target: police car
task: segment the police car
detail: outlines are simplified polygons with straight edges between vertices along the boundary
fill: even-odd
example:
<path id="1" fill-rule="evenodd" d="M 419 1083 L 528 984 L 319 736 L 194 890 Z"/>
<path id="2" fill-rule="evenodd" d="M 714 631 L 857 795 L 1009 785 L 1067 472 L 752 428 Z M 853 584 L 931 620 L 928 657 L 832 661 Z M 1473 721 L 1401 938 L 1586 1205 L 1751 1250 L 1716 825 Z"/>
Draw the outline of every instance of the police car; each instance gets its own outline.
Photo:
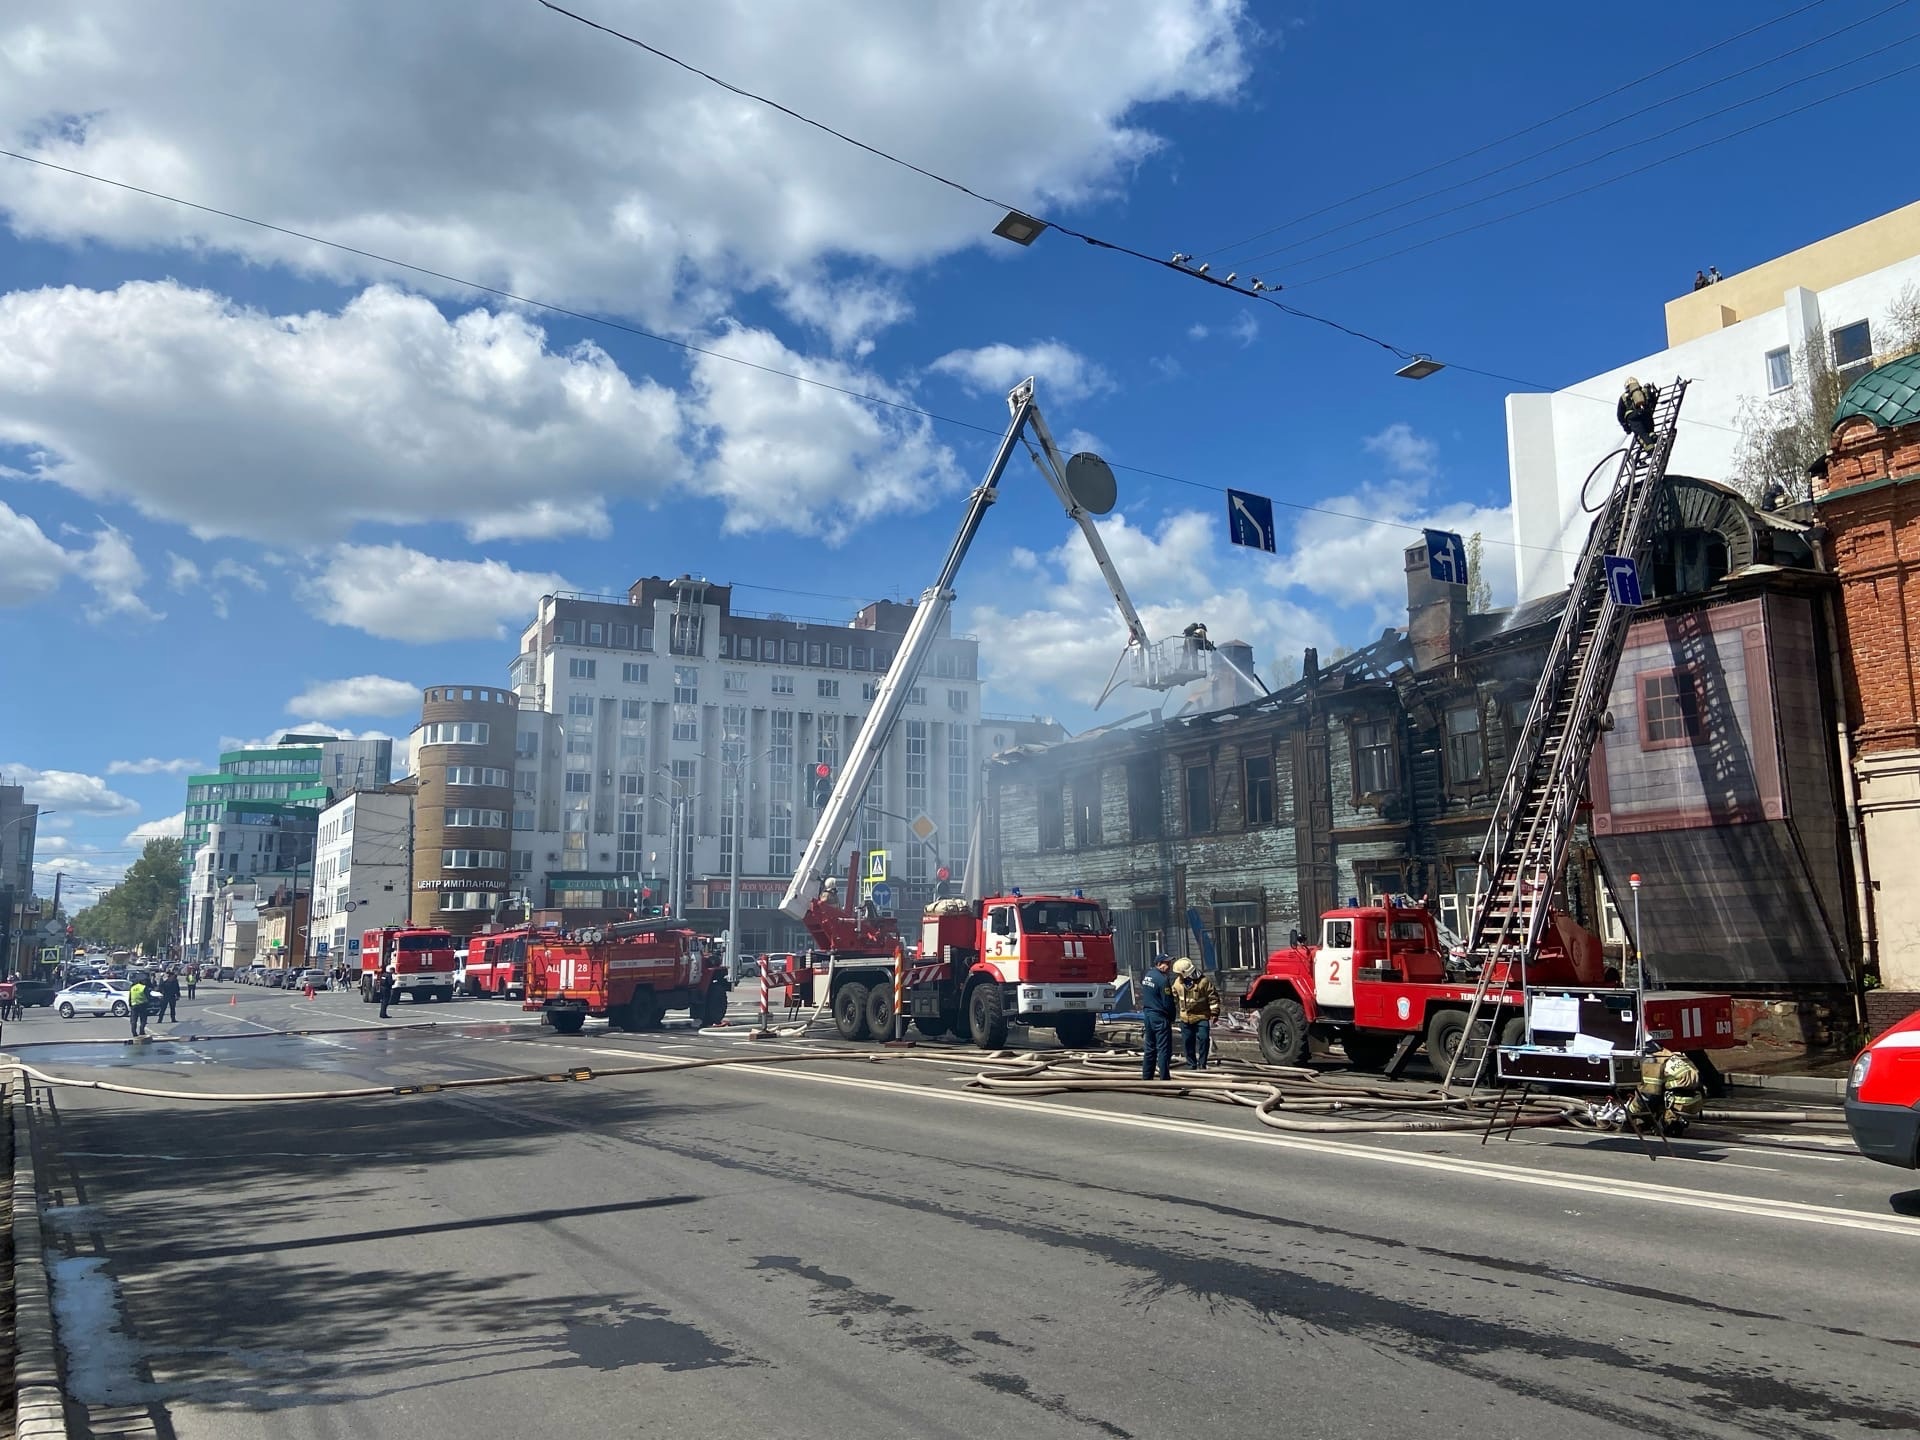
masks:
<path id="1" fill-rule="evenodd" d="M 1869 1158 L 1908 1168 L 1920 1168 L 1920 1011 L 1883 1032 L 1858 1056 L 1849 1079 L 1844 1105 L 1848 1126 L 1859 1149 Z"/>

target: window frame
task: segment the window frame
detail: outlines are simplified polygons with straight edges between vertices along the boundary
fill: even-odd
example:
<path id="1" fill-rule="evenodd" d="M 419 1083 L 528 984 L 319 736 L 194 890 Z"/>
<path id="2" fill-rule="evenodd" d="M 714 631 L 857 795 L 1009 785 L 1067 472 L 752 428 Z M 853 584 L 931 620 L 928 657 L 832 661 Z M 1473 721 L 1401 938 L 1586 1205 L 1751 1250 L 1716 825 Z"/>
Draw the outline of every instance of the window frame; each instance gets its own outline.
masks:
<path id="1" fill-rule="evenodd" d="M 1183 819 L 1187 836 L 1214 834 L 1218 820 L 1213 802 L 1213 765 L 1211 760 L 1202 758 L 1181 760 Z M 1196 775 L 1204 777 L 1200 795 L 1204 816 L 1204 823 L 1196 826 L 1194 808 Z"/>
<path id="2" fill-rule="evenodd" d="M 1350 717 L 1347 724 L 1352 801 L 1356 804 L 1374 804 L 1383 798 L 1399 793 L 1401 782 L 1399 773 L 1400 757 L 1399 732 L 1394 716 L 1370 715 Z M 1378 788 L 1363 787 L 1363 758 L 1376 751 L 1385 751 L 1386 784 Z M 1362 731 L 1383 728 L 1385 732 L 1384 744 L 1370 744 L 1363 740 Z"/>
<path id="3" fill-rule="evenodd" d="M 1442 747 L 1447 789 L 1451 792 L 1480 790 L 1486 787 L 1490 770 L 1488 762 L 1486 724 L 1483 710 L 1477 696 L 1470 702 L 1447 707 L 1441 717 Z M 1456 774 L 1455 741 L 1469 734 L 1474 737 L 1478 751 L 1478 773 L 1470 776 Z M 1453 716 L 1469 712 L 1474 718 L 1473 730 L 1456 732 L 1451 725 Z"/>
<path id="4" fill-rule="evenodd" d="M 1639 749 L 1645 752 L 1695 747 L 1704 739 L 1703 695 L 1698 675 L 1688 667 L 1678 666 L 1638 672 L 1634 676 Z M 1682 728 L 1681 734 L 1655 737 L 1652 732 L 1651 702 L 1655 699 L 1674 702 Z M 1649 693 L 1656 684 L 1673 681 L 1672 696 L 1653 696 Z M 1663 724 L 1674 718 L 1662 715 Z"/>
<path id="5" fill-rule="evenodd" d="M 1842 371 L 1871 363 L 1873 355 L 1873 341 L 1870 318 L 1864 318 L 1835 327 L 1828 331 L 1829 354 L 1835 370 Z M 1864 338 L 1864 348 L 1857 358 L 1846 360 L 1841 359 L 1841 337 L 1857 331 Z"/>
<path id="6" fill-rule="evenodd" d="M 1792 371 L 1791 348 L 1785 345 L 1766 352 L 1762 359 L 1769 394 L 1779 394 L 1791 388 L 1793 379 Z M 1776 380 L 1776 362 L 1780 362 L 1780 367 L 1784 372 L 1784 379 Z"/>
<path id="7" fill-rule="evenodd" d="M 1241 754 L 1243 809 L 1243 829 L 1265 828 L 1275 823 L 1278 812 L 1272 751 L 1263 750 Z M 1252 768 L 1256 764 L 1264 768 L 1264 774 L 1258 786 Z M 1264 789 L 1264 807 L 1256 805 L 1256 798 Z"/>

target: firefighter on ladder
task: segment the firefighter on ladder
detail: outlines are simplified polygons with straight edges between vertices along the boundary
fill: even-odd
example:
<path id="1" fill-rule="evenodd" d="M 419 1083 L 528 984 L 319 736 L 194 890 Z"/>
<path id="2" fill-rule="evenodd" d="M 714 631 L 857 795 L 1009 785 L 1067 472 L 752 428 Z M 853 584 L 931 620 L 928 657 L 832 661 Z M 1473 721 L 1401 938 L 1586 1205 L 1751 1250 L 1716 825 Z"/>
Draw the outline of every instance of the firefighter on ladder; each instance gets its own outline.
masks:
<path id="1" fill-rule="evenodd" d="M 1651 447 L 1653 416 L 1659 393 L 1657 387 L 1645 385 L 1633 376 L 1628 376 L 1617 406 L 1617 420 L 1626 433 L 1639 440 L 1643 446 Z"/>

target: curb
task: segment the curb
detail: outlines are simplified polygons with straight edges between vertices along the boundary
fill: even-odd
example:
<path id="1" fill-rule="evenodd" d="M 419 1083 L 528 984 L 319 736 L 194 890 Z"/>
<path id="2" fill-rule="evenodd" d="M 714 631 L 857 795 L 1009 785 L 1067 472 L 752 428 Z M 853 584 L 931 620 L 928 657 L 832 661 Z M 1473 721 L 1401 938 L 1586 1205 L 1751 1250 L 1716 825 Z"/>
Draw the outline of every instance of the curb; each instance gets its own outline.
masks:
<path id="1" fill-rule="evenodd" d="M 1726 1082 L 1732 1086 L 1773 1090 L 1782 1092 L 1824 1096 L 1839 1099 L 1844 1097 L 1848 1082 L 1844 1078 L 1778 1074 L 1768 1074 L 1733 1072 L 1725 1076 Z"/>
<path id="2" fill-rule="evenodd" d="M 30 1099 L 23 1081 L 13 1091 L 12 1124 L 14 1141 L 12 1211 L 15 1360 L 15 1440 L 67 1440 L 68 1434 L 58 1369 L 48 1275 L 45 1264 L 29 1120 Z"/>

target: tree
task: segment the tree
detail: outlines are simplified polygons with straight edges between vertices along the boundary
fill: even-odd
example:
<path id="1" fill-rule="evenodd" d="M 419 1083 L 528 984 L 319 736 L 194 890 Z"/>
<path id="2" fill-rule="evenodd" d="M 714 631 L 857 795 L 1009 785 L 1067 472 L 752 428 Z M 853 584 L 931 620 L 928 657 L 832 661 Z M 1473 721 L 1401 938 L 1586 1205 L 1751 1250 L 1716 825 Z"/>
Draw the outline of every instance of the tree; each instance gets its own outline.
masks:
<path id="1" fill-rule="evenodd" d="M 103 892 L 92 906 L 75 914 L 73 921 L 77 936 L 91 943 L 163 953 L 171 941 L 175 924 L 184 841 L 176 837 L 151 839 L 117 886 Z"/>
<path id="2" fill-rule="evenodd" d="M 1466 548 L 1468 576 L 1467 582 L 1469 613 L 1483 613 L 1492 608 L 1492 588 L 1483 573 L 1484 545 L 1482 532 L 1476 531 L 1467 539 Z"/>
<path id="3" fill-rule="evenodd" d="M 1740 436 L 1734 459 L 1735 485 L 1751 503 L 1759 504 L 1775 488 L 1792 502 L 1811 498 L 1807 467 L 1825 456 L 1830 445 L 1830 422 L 1851 380 L 1834 369 L 1826 335 L 1810 335 L 1790 356 L 1791 378 L 1787 388 L 1765 399 L 1743 395 L 1735 412 Z M 1920 289 L 1910 283 L 1895 296 L 1882 320 L 1874 328 L 1877 364 L 1920 350 Z"/>

